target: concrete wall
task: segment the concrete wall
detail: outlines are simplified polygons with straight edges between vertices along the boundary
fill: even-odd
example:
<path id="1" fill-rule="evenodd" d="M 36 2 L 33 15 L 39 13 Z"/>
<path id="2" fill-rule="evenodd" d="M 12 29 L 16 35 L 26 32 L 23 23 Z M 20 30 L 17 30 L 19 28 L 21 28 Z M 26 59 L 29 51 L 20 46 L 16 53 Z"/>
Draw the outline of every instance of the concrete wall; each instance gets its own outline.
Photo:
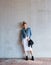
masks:
<path id="1" fill-rule="evenodd" d="M 51 4 L 51 0 L 0 0 L 0 58 L 22 58 L 23 56 L 23 49 L 21 45 L 20 39 L 19 39 L 21 27 L 20 28 L 20 23 L 25 20 L 31 28 L 32 30 L 32 39 L 33 39 L 35 43 L 33 47 L 34 55 L 36 57 L 51 57 L 51 6 L 50 8 Z"/>

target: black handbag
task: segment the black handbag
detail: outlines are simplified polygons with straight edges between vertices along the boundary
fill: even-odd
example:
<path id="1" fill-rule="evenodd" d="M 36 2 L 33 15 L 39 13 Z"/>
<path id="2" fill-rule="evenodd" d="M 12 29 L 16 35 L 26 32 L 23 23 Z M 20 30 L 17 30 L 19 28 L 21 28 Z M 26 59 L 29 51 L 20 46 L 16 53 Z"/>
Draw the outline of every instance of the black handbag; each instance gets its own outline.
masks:
<path id="1" fill-rule="evenodd" d="M 31 38 L 28 42 L 28 47 L 30 47 L 31 45 L 31 48 L 34 43 L 32 39 Z"/>

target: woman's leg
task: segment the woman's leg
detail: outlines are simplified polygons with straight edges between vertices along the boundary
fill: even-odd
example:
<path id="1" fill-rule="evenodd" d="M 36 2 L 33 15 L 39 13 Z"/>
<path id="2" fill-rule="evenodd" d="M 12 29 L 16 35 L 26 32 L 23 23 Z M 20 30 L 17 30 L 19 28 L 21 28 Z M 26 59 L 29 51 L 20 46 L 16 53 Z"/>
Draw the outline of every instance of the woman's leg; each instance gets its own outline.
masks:
<path id="1" fill-rule="evenodd" d="M 27 51 L 25 51 L 25 56 L 28 56 Z"/>
<path id="2" fill-rule="evenodd" d="M 33 56 L 33 50 L 30 50 L 31 56 Z"/>
<path id="3" fill-rule="evenodd" d="M 28 55 L 26 50 L 26 46 L 27 42 L 26 38 L 22 40 L 23 48 L 24 50 L 24 54 L 27 61 L 28 59 Z"/>
<path id="4" fill-rule="evenodd" d="M 32 49 L 30 52 L 32 57 L 31 60 L 34 60 L 33 51 Z"/>
<path id="5" fill-rule="evenodd" d="M 28 53 L 29 52 L 25 51 L 25 56 L 26 58 L 24 59 L 28 60 Z"/>

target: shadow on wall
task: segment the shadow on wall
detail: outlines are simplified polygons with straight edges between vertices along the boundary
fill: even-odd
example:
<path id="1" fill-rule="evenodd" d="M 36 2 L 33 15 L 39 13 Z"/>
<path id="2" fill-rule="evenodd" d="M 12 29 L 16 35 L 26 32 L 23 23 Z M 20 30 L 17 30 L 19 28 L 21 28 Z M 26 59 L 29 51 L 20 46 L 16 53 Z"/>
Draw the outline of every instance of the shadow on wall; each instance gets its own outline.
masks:
<path id="1" fill-rule="evenodd" d="M 24 49 L 22 44 L 21 35 L 21 30 L 23 27 L 22 26 L 23 20 L 21 23 L 20 21 L 17 25 L 17 29 L 19 29 L 19 33 L 17 34 L 20 34 L 16 36 L 18 36 L 18 44 L 21 48 L 21 49 L 24 54 Z"/>

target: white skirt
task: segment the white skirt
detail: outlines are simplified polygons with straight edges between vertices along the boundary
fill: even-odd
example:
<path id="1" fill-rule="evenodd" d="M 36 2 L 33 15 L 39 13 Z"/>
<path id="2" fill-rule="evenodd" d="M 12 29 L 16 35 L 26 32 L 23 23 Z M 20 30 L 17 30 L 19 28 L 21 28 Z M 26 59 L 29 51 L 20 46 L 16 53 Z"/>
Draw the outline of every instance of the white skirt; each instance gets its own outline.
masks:
<path id="1" fill-rule="evenodd" d="M 27 37 L 23 39 L 22 42 L 24 49 L 24 51 L 32 51 L 32 48 L 27 46 L 29 45 L 28 44 Z"/>

